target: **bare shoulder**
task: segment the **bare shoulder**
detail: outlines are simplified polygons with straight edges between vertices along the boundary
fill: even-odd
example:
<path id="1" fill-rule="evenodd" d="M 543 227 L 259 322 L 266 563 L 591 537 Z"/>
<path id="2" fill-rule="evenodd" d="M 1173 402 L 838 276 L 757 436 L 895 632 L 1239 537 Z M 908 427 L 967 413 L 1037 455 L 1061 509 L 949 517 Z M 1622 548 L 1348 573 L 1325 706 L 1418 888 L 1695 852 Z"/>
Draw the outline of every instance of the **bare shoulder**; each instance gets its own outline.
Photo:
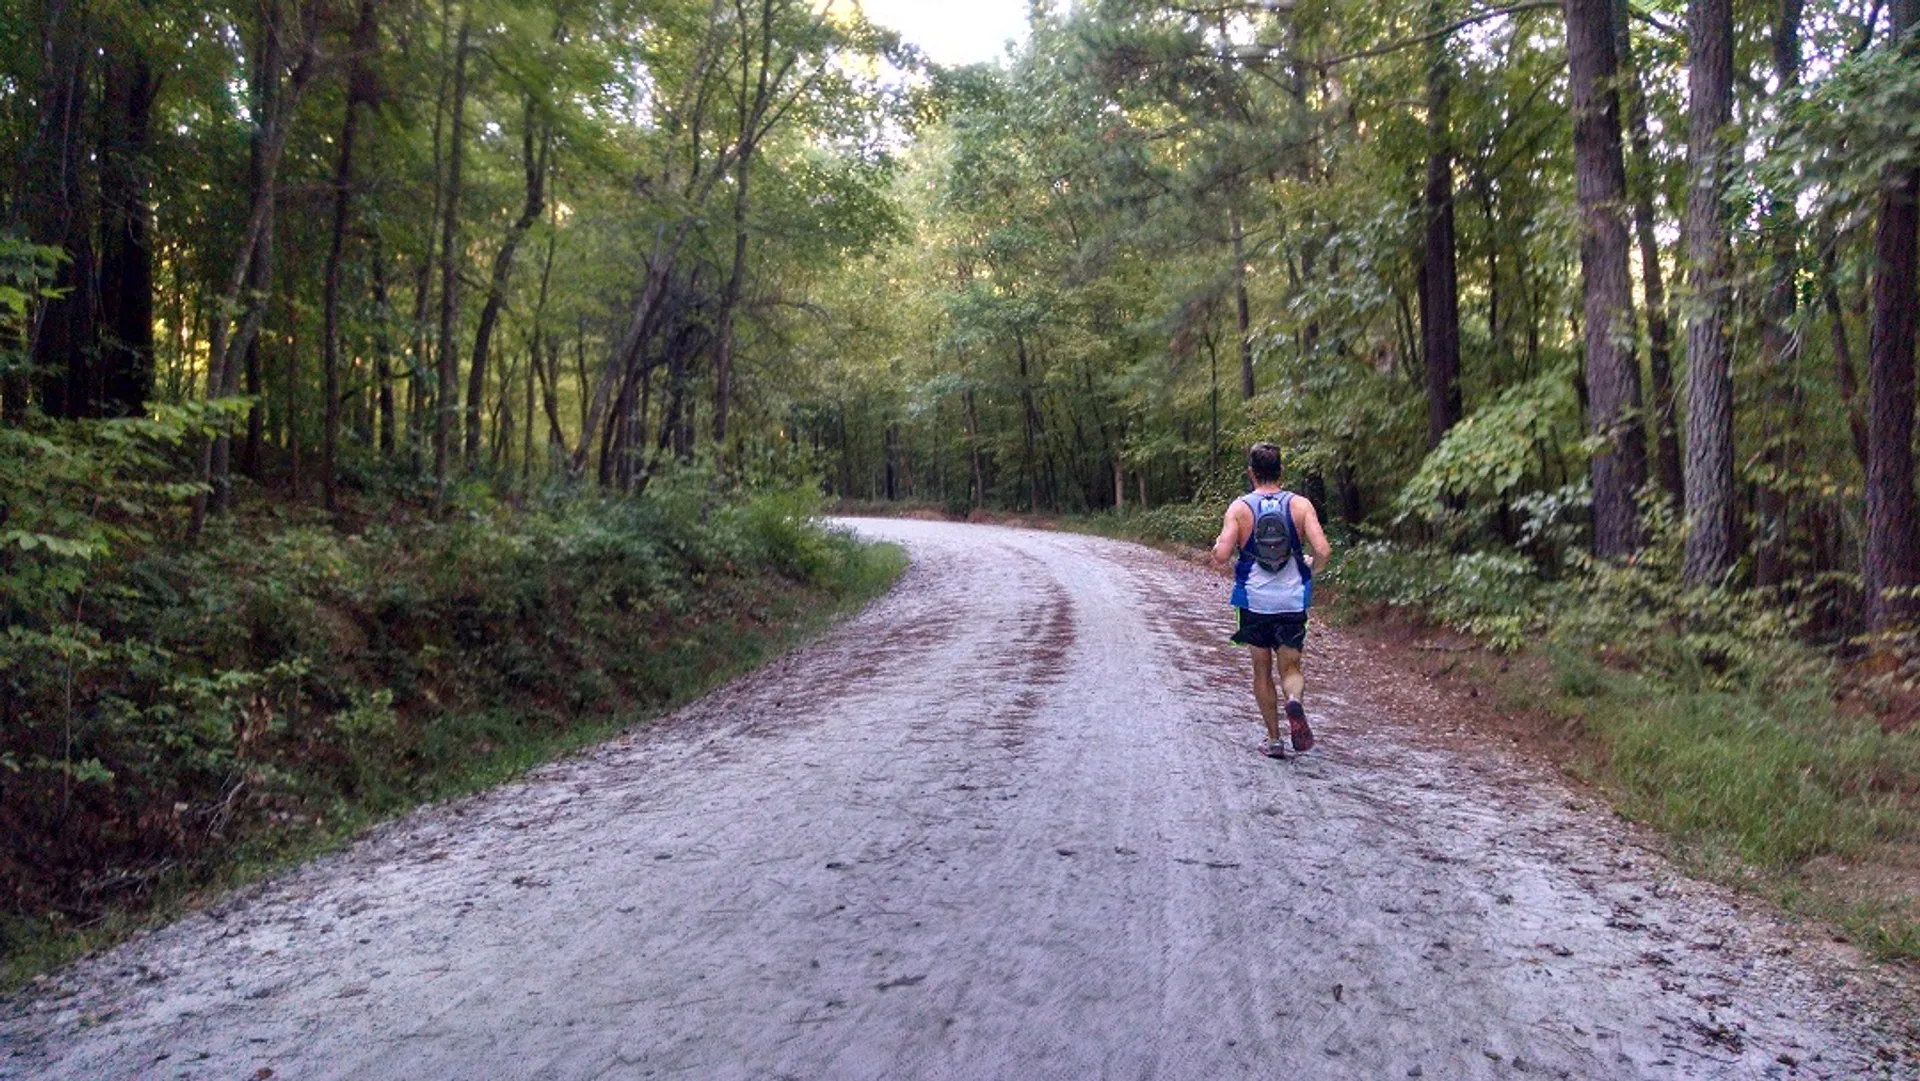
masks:
<path id="1" fill-rule="evenodd" d="M 1296 493 L 1290 504 L 1290 510 L 1297 521 L 1318 520 L 1317 509 L 1313 503 L 1305 496 Z"/>
<path id="2" fill-rule="evenodd" d="M 1236 498 L 1227 507 L 1225 513 L 1227 520 L 1236 520 L 1247 519 L 1251 518 L 1251 513 L 1244 499 Z"/>

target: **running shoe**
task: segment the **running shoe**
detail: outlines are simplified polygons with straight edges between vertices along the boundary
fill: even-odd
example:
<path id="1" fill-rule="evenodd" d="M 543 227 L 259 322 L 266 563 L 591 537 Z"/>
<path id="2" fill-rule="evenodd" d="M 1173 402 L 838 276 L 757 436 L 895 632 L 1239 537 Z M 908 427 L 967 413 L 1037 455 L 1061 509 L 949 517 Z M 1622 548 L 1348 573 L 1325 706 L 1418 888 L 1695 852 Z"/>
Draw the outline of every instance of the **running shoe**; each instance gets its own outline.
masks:
<path id="1" fill-rule="evenodd" d="M 1272 739 L 1264 742 L 1262 752 L 1268 757 L 1281 760 L 1289 759 L 1292 754 L 1285 739 Z"/>
<path id="2" fill-rule="evenodd" d="M 1293 749 L 1296 753 L 1302 753 L 1311 749 L 1314 743 L 1314 736 L 1307 722 L 1303 707 L 1297 701 L 1289 700 L 1284 707 L 1289 723 Z"/>

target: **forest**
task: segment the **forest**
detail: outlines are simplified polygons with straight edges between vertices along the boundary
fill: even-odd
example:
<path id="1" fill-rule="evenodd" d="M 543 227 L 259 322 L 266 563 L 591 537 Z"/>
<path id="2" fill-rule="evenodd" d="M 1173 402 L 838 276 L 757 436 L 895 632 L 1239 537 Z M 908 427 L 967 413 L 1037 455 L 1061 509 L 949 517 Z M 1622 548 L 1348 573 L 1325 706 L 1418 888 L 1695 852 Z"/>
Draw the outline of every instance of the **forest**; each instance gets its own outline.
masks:
<path id="1" fill-rule="evenodd" d="M 1570 548 L 1626 563 L 1667 535 L 1685 534 L 1674 585 L 1784 590 L 1817 607 L 1832 638 L 1905 621 L 1915 576 L 1912 502 L 1913 212 L 1920 83 L 1907 5 L 1771 3 L 1509 5 L 1087 4 L 1035 19 L 1033 37 L 1008 70 L 970 83 L 905 157 L 901 193 L 917 242 L 881 249 L 835 287 L 886 297 L 825 369 L 802 426 L 833 461 L 842 494 L 1058 511 L 1173 505 L 1232 486 L 1245 443 L 1269 435 L 1290 450 L 1291 476 L 1338 520 L 1404 539 L 1525 553 L 1551 574 Z"/>
<path id="2" fill-rule="evenodd" d="M 1345 591 L 1410 607 L 1511 648 L 1539 638 L 1617 645 L 1619 666 L 1729 693 L 1768 695 L 1782 673 L 1838 678 L 1887 719 L 1913 703 L 1920 562 L 1914 505 L 1916 238 L 1920 212 L 1920 0 L 1465 0 L 1036 1 L 1027 37 L 999 65 L 941 68 L 844 0 L 16 0 L 0 18 L 0 722 L 0 816 L 14 839 L 0 868 L 10 920 L 90 926 L 240 836 L 435 794 L 410 772 L 515 744 L 490 707 L 511 699 L 565 729 L 583 716 L 669 700 L 718 669 L 692 646 L 670 674 L 607 660 L 633 634 L 686 646 L 716 617 L 708 598 L 769 574 L 793 584 L 794 606 L 756 623 L 870 594 L 894 574 L 812 521 L 824 504 L 1089 517 L 1162 541 L 1209 541 L 1253 439 L 1280 442 L 1289 479 L 1337 526 Z M 1764 858 L 1801 859 L 1824 843 L 1809 834 Z"/>

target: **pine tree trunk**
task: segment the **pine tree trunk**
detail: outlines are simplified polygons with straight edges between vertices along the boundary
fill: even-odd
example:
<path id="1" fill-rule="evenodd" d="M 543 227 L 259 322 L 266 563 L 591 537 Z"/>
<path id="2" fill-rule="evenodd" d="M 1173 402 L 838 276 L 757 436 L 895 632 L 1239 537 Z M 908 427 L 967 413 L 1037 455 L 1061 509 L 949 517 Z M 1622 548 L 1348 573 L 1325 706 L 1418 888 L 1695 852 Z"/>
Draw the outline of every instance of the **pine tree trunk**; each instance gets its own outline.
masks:
<path id="1" fill-rule="evenodd" d="M 1685 221 L 1690 301 L 1687 310 L 1687 383 L 1684 580 L 1693 586 L 1720 582 L 1733 565 L 1734 491 L 1729 242 L 1723 199 L 1727 161 L 1725 128 L 1731 118 L 1733 63 L 1733 25 L 1731 0 L 1691 0 L 1688 7 L 1690 96 L 1689 104 L 1691 185 Z"/>
<path id="2" fill-rule="evenodd" d="M 471 32 L 471 13 L 462 18 L 455 49 L 449 140 L 447 188 L 442 209 L 441 252 L 441 283 L 434 439 L 434 471 L 437 505 L 444 505 L 455 435 L 461 417 L 458 378 L 458 351 L 456 340 L 459 294 L 459 214 L 461 199 L 468 55 Z"/>
<path id="3" fill-rule="evenodd" d="M 1801 227 L 1790 198 L 1777 195 L 1768 201 L 1765 229 L 1772 248 L 1760 325 L 1761 367 L 1765 375 L 1770 419 L 1776 431 L 1768 440 L 1763 459 L 1776 476 L 1782 478 L 1804 451 L 1805 398 L 1796 387 L 1792 364 L 1799 350 L 1792 326 L 1797 307 L 1798 235 Z M 1793 500 L 1785 486 L 1771 479 L 1759 485 L 1755 496 L 1758 527 L 1754 555 L 1754 583 L 1763 587 L 1778 585 L 1790 577 L 1796 553 L 1807 551 L 1792 535 Z M 1805 0 L 1781 0 L 1772 40 L 1778 96 L 1790 95 L 1799 83 L 1800 55 L 1799 33 Z"/>
<path id="4" fill-rule="evenodd" d="M 1882 179 L 1874 246 L 1873 310 L 1867 376 L 1869 458 L 1866 473 L 1866 545 L 1864 571 L 1868 627 L 1875 631 L 1891 630 L 1908 623 L 1920 609 L 1920 601 L 1909 594 L 1920 581 L 1920 557 L 1915 538 L 1913 433 L 1915 420 L 1915 357 L 1916 232 L 1920 227 L 1920 169 L 1889 167 Z M 1895 47 L 1911 56 L 1917 51 L 1909 37 L 1920 18 L 1920 0 L 1895 0 L 1892 11 Z"/>
<path id="5" fill-rule="evenodd" d="M 1423 201 L 1425 218 L 1422 324 L 1428 416 L 1428 448 L 1435 448 L 1461 416 L 1459 319 L 1452 153 L 1450 126 L 1450 91 L 1453 74 L 1445 39 L 1442 35 L 1432 45 L 1427 74 L 1427 129 L 1428 151 Z M 1440 2 L 1430 3 L 1430 21 L 1444 26 L 1445 16 Z"/>
<path id="6" fill-rule="evenodd" d="M 481 440 L 480 404 L 484 397 L 486 375 L 491 341 L 504 304 L 518 248 L 533 225 L 537 223 L 545 208 L 545 179 L 551 143 L 550 133 L 538 133 L 534 99 L 529 93 L 523 103 L 524 128 L 523 133 L 524 200 L 520 216 L 513 222 L 493 264 L 487 298 L 480 316 L 471 359 L 467 397 L 465 456 L 469 469 L 475 466 Z"/>
<path id="7" fill-rule="evenodd" d="M 361 88 L 364 82 L 362 57 L 375 44 L 375 0 L 361 0 L 356 25 L 351 33 L 349 47 L 353 54 L 349 64 L 342 130 L 334 180 L 334 200 L 331 231 L 323 284 L 323 370 L 324 396 L 321 471 L 323 503 L 329 513 L 338 512 L 336 485 L 338 442 L 341 419 L 339 316 L 341 281 L 345 240 L 350 219 L 354 149 L 358 125 Z"/>
<path id="8" fill-rule="evenodd" d="M 1233 260 L 1233 278 L 1236 302 L 1236 323 L 1241 373 L 1242 400 L 1250 400 L 1255 394 L 1253 342 L 1250 327 L 1249 301 L 1246 281 L 1247 269 L 1244 248 L 1244 234 L 1240 217 L 1237 210 L 1230 213 L 1230 226 Z"/>
<path id="9" fill-rule="evenodd" d="M 1632 351 L 1621 346 L 1632 335 L 1632 305 L 1628 258 L 1628 234 L 1624 218 L 1625 186 L 1611 21 L 1611 0 L 1564 0 L 1573 114 L 1577 198 L 1582 221 L 1581 266 L 1584 283 L 1584 333 L 1589 431 L 1605 440 L 1592 459 L 1594 551 L 1603 558 L 1622 559 L 1637 550 L 1641 541 L 1634 498 L 1645 477 L 1645 444 L 1639 419 L 1640 379 Z"/>
<path id="10" fill-rule="evenodd" d="M 249 215 L 230 273 L 219 297 L 211 304 L 208 389 L 211 397 L 229 397 L 237 391 L 242 359 L 257 343 L 272 282 L 270 273 L 259 288 L 248 289 L 271 264 L 278 170 L 298 104 L 314 72 L 319 11 L 313 6 L 300 7 L 301 48 L 283 87 L 281 81 L 284 8 L 275 1 L 262 10 L 262 38 L 255 91 L 256 110 L 260 168 L 250 171 Z M 225 438 L 205 441 L 200 478 L 209 485 L 211 494 L 195 498 L 188 538 L 198 539 L 209 511 L 225 508 L 229 495 L 229 441 Z M 237 325 L 230 313 L 240 312 Z"/>
<path id="11" fill-rule="evenodd" d="M 963 394 L 964 418 L 967 432 L 972 480 L 972 491 L 971 508 L 976 509 L 983 507 L 986 487 L 983 462 L 979 444 L 980 438 L 974 391 L 969 386 Z"/>
<path id="12" fill-rule="evenodd" d="M 84 140 L 92 46 L 84 5 L 77 0 L 48 0 L 42 19 L 39 43 L 41 74 L 34 124 L 25 152 L 14 209 L 32 243 L 64 250 L 68 258 L 57 271 L 53 284 L 56 294 L 36 305 L 28 337 L 28 356 L 37 378 L 41 410 L 51 418 L 89 416 L 90 358 L 98 341 L 95 251 L 92 238 L 93 216 L 84 182 L 88 153 Z"/>
<path id="13" fill-rule="evenodd" d="M 1657 179 L 1642 82 L 1632 53 L 1628 6 L 1624 0 L 1615 0 L 1613 31 L 1621 70 L 1626 120 L 1637 181 L 1630 186 L 1632 197 L 1632 223 L 1639 256 L 1649 342 L 1649 374 L 1652 382 L 1650 409 L 1654 430 L 1653 475 L 1677 507 L 1684 503 L 1684 483 L 1675 406 L 1676 400 L 1672 367 L 1672 337 L 1668 300 L 1657 238 L 1653 194 Z"/>
<path id="14" fill-rule="evenodd" d="M 392 382 L 392 345 L 389 332 L 392 313 L 383 249 L 377 231 L 374 235 L 371 257 L 372 267 L 373 297 L 377 313 L 377 320 L 374 346 L 377 435 L 377 446 L 382 457 L 390 460 L 396 447 L 395 404 Z"/>
<path id="15" fill-rule="evenodd" d="M 157 86 L 147 59 L 123 46 L 110 51 L 102 107 L 103 132 L 99 164 L 101 197 L 100 299 L 103 331 L 99 344 L 97 413 L 109 416 L 141 415 L 154 389 L 154 262 L 151 246 L 152 212 L 149 200 L 149 161 L 153 104 Z"/>

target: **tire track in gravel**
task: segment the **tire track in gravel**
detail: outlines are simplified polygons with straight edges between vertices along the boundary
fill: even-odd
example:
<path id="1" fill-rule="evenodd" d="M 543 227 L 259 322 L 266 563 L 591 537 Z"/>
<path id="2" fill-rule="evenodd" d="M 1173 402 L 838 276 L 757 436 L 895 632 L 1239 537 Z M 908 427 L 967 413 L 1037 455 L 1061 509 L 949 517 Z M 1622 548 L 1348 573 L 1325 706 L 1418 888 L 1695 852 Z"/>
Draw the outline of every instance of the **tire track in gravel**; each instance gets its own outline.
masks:
<path id="1" fill-rule="evenodd" d="M 1262 759 L 1220 579 L 1135 546 L 1076 536 L 938 523 L 860 522 L 860 531 L 908 544 L 915 562 L 895 592 L 829 636 L 659 722 L 485 795 L 421 811 L 313 864 L 80 965 L 8 1004 L 0 1028 L 0 1077 L 469 1079 L 702 1078 L 1609 1078 L 1912 1077 L 1910 1047 L 1883 1032 L 1899 1020 L 1870 981 L 1779 950 L 1780 929 L 1674 872 L 1557 782 L 1492 753 L 1461 754 L 1416 721 L 1433 704 L 1333 631 L 1310 641 L 1310 702 L 1325 750 L 1288 765 Z"/>

